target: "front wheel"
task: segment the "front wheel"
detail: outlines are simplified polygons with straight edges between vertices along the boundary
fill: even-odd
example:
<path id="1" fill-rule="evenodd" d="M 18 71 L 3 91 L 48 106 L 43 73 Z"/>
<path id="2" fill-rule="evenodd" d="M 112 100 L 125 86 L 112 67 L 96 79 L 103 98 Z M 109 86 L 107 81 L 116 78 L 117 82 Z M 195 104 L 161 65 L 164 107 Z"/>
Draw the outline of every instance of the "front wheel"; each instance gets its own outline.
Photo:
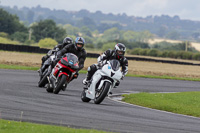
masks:
<path id="1" fill-rule="evenodd" d="M 40 79 L 40 81 L 38 83 L 38 87 L 44 87 L 48 82 L 48 78 L 47 80 L 48 73 L 47 68 L 43 74 L 45 75 Z"/>
<path id="2" fill-rule="evenodd" d="M 81 94 L 81 100 L 84 102 L 88 102 L 92 99 L 87 98 L 86 95 L 85 89 L 84 89 Z"/>
<path id="3" fill-rule="evenodd" d="M 95 96 L 94 103 L 96 104 L 100 104 L 105 98 L 106 97 L 111 85 L 111 83 L 109 82 L 105 82 L 104 84 L 99 91 L 95 91 Z"/>
<path id="4" fill-rule="evenodd" d="M 60 91 L 64 86 L 63 85 L 65 84 L 67 77 L 66 75 L 61 75 L 61 77 L 59 77 L 59 78 L 56 85 L 55 84 L 54 94 L 58 94 Z"/>

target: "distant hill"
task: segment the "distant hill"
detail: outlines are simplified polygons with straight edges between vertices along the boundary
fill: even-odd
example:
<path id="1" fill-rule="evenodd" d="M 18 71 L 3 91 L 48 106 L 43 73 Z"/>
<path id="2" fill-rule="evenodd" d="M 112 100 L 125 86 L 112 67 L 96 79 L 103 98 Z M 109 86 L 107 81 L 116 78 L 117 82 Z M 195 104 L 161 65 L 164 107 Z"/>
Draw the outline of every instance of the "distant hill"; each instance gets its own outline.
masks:
<path id="1" fill-rule="evenodd" d="M 163 37 L 173 39 L 188 40 L 195 40 L 200 41 L 200 21 L 183 20 L 178 17 L 180 16 L 175 16 L 171 17 L 167 15 L 155 16 L 148 16 L 144 18 L 142 17 L 128 16 L 124 13 L 125 14 L 119 14 L 115 15 L 111 13 L 105 14 L 100 11 L 96 11 L 95 13 L 90 12 L 84 9 L 79 11 L 52 10 L 39 6 L 31 8 L 24 7 L 22 8 L 12 7 L 14 8 L 4 6 L 0 6 L 0 7 L 13 14 L 15 14 L 19 17 L 21 21 L 23 21 L 28 25 L 36 21 L 44 19 L 52 19 L 58 24 L 70 24 L 77 27 L 88 26 L 92 31 L 97 30 L 101 33 L 110 28 L 115 27 L 121 30 L 128 30 L 141 31 L 148 30 L 153 33 L 159 37 Z"/>

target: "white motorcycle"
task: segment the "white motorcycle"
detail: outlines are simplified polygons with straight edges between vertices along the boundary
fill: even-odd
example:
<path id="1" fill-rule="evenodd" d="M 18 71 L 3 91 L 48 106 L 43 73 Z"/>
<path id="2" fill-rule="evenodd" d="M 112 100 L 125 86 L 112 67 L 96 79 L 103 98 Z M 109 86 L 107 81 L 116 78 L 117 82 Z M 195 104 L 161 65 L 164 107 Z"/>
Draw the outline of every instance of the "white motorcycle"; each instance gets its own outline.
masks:
<path id="1" fill-rule="evenodd" d="M 110 60 L 105 63 L 102 68 L 98 69 L 94 74 L 92 78 L 88 84 L 84 87 L 89 89 L 85 89 L 82 91 L 81 98 L 83 102 L 88 102 L 93 99 L 95 104 L 100 104 L 104 99 L 111 91 L 115 86 L 117 82 L 119 82 L 122 77 L 122 73 L 120 68 L 120 64 L 118 60 L 114 59 L 115 60 Z"/>

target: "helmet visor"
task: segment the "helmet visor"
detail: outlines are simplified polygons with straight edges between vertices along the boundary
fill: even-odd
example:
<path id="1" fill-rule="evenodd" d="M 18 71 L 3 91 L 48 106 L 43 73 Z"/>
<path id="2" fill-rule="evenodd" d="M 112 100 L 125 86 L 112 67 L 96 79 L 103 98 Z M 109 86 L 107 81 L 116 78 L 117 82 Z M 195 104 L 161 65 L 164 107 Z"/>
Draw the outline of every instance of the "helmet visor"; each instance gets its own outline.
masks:
<path id="1" fill-rule="evenodd" d="M 125 51 L 117 50 L 117 55 L 122 56 L 124 55 Z"/>
<path id="2" fill-rule="evenodd" d="M 75 44 L 78 46 L 76 47 L 82 48 L 84 46 L 82 45 L 84 44 L 80 43 Z"/>

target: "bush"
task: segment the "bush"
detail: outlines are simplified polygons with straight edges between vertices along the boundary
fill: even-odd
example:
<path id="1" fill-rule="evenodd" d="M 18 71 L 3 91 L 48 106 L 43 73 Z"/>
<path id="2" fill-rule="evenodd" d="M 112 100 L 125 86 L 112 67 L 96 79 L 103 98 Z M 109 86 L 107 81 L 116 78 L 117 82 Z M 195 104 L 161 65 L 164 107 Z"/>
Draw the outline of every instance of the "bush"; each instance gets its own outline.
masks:
<path id="1" fill-rule="evenodd" d="M 162 57 L 168 57 L 170 51 L 166 51 L 162 52 L 161 58 Z"/>
<path id="2" fill-rule="evenodd" d="M 200 60 L 200 53 L 195 53 L 194 55 L 193 53 L 192 59 L 195 60 Z"/>
<path id="3" fill-rule="evenodd" d="M 23 43 L 26 45 L 30 45 L 34 43 L 34 41 L 32 40 L 27 40 Z"/>
<path id="4" fill-rule="evenodd" d="M 139 55 L 144 55 L 144 56 L 148 55 L 148 54 L 150 50 L 151 49 L 140 49 L 139 51 Z"/>
<path id="5" fill-rule="evenodd" d="M 149 51 L 148 54 L 150 56 L 158 57 L 161 56 L 161 52 L 160 51 L 156 49 L 153 49 Z"/>
<path id="6" fill-rule="evenodd" d="M 140 55 L 140 51 L 143 49 L 138 48 L 134 48 L 136 49 L 130 50 L 130 54 L 136 55 Z"/>
<path id="7" fill-rule="evenodd" d="M 52 48 L 56 45 L 58 44 L 56 40 L 49 38 L 44 38 L 46 39 L 41 39 L 39 42 L 39 47 L 44 48 Z"/>
<path id="8" fill-rule="evenodd" d="M 191 59 L 196 60 L 200 60 L 200 53 L 195 53 L 183 51 L 163 51 L 163 52 L 156 49 L 151 49 L 153 50 L 147 49 L 136 48 L 132 50 L 127 50 L 127 52 L 128 54 L 137 55 L 151 56 L 158 57 L 166 57 L 173 58 L 184 59 L 193 60 Z"/>
<path id="9" fill-rule="evenodd" d="M 177 51 L 176 57 L 180 59 L 192 59 L 193 53 L 190 52 L 180 51 L 178 53 Z"/>
<path id="10" fill-rule="evenodd" d="M 93 50 L 94 46 L 93 44 L 86 44 L 85 47 L 88 48 L 92 48 Z"/>
<path id="11" fill-rule="evenodd" d="M 8 34 L 4 32 L 0 32 L 0 37 L 7 38 L 8 38 Z"/>
<path id="12" fill-rule="evenodd" d="M 24 32 L 16 32 L 10 36 L 11 39 L 17 41 L 21 42 L 25 42 L 28 38 L 28 34 Z"/>
<path id="13" fill-rule="evenodd" d="M 168 55 L 164 57 L 176 58 L 176 52 L 174 51 L 168 51 Z"/>

